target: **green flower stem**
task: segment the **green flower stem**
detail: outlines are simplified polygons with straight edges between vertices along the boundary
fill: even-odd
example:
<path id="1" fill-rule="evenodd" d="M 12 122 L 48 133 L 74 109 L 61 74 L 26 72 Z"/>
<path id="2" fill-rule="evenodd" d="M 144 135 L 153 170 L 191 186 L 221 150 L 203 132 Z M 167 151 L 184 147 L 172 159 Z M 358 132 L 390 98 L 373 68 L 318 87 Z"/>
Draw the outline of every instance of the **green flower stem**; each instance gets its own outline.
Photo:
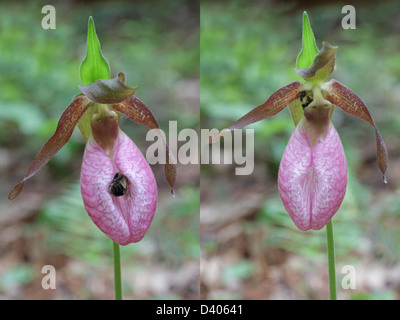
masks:
<path id="1" fill-rule="evenodd" d="M 330 220 L 326 225 L 327 235 L 328 258 L 329 272 L 330 299 L 332 300 L 337 300 L 336 285 L 335 262 L 334 242 L 333 225 L 332 220 Z"/>
<path id="2" fill-rule="evenodd" d="M 119 244 L 113 241 L 113 246 L 114 266 L 114 277 L 115 295 L 115 299 L 118 300 L 122 300 L 122 294 L 121 273 L 120 253 L 120 249 Z"/>

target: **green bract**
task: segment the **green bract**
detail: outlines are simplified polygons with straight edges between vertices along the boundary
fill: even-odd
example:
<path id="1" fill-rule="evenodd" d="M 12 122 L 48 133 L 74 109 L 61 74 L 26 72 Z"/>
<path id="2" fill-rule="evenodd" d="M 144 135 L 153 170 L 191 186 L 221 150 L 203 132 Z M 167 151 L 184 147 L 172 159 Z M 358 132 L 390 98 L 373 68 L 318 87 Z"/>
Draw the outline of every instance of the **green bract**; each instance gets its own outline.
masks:
<path id="1" fill-rule="evenodd" d="M 315 57 L 312 63 L 309 67 L 305 67 L 300 69 L 296 69 L 296 72 L 305 80 L 313 84 L 319 85 L 333 72 L 335 65 L 335 56 L 338 47 L 331 46 L 327 42 L 323 42 L 323 47 L 318 53 Z"/>
<path id="2" fill-rule="evenodd" d="M 312 63 L 319 50 L 318 49 L 315 42 L 315 38 L 312 30 L 310 24 L 308 16 L 305 11 L 303 14 L 303 23 L 302 44 L 302 48 L 297 58 L 296 67 L 299 69 L 311 66 Z"/>
<path id="3" fill-rule="evenodd" d="M 85 58 L 82 62 L 80 68 L 80 75 L 81 81 L 83 85 L 87 85 L 96 81 L 100 79 L 110 79 L 110 69 L 109 65 L 107 61 L 102 54 L 101 49 L 100 43 L 97 36 L 94 24 L 93 18 L 89 17 L 88 27 L 87 46 L 87 54 Z"/>
<path id="4" fill-rule="evenodd" d="M 323 42 L 323 46 L 321 50 L 318 49 L 308 16 L 306 12 L 304 12 L 303 17 L 302 42 L 302 48 L 297 58 L 296 68 L 295 70 L 306 82 L 306 89 L 311 90 L 317 90 L 333 71 L 335 67 L 335 57 L 338 47 L 332 46 L 326 42 Z M 289 110 L 296 127 L 304 114 L 304 109 L 300 100 L 295 100 L 289 104 Z M 330 113 L 331 118 L 334 109 L 332 106 Z"/>

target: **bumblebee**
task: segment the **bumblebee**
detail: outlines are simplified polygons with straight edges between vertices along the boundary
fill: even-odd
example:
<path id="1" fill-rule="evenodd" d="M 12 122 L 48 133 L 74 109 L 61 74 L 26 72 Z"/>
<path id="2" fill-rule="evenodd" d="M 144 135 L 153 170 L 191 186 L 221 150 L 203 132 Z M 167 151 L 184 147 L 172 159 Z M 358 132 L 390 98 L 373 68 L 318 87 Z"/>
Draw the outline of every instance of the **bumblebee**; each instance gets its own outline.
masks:
<path id="1" fill-rule="evenodd" d="M 309 91 L 301 91 L 300 94 L 300 101 L 302 104 L 303 109 L 309 105 L 313 100 L 312 93 Z"/>
<path id="2" fill-rule="evenodd" d="M 108 188 L 109 193 L 114 196 L 117 197 L 123 196 L 124 195 L 127 199 L 129 195 L 129 186 L 130 182 L 126 176 L 119 172 L 117 172 L 114 176 Z"/>

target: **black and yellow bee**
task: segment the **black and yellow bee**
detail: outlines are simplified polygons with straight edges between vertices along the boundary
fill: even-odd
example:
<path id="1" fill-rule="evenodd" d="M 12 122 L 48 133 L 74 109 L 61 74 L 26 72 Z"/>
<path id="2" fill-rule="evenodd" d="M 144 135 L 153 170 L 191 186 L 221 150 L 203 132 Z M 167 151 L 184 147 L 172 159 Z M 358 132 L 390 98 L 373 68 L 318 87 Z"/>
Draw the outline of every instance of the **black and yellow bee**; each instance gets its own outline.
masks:
<path id="1" fill-rule="evenodd" d="M 302 104 L 303 110 L 306 107 L 313 101 L 312 94 L 310 91 L 301 91 L 300 94 L 300 101 Z"/>
<path id="2" fill-rule="evenodd" d="M 129 196 L 129 187 L 130 183 L 127 177 L 118 171 L 114 176 L 108 188 L 109 193 L 114 196 L 117 197 L 123 196 L 124 195 L 127 199 Z"/>

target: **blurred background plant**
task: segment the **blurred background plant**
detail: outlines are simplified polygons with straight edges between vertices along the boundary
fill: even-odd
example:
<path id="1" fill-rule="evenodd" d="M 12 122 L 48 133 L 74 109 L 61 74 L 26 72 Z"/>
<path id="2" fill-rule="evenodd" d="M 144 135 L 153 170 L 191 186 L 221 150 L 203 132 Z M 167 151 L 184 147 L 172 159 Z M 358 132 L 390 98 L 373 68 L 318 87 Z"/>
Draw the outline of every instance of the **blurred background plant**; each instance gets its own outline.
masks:
<path id="1" fill-rule="evenodd" d="M 357 1 L 352 3 L 356 9 L 356 30 L 345 30 L 341 27 L 343 3 L 338 1 L 321 2 L 311 1 L 201 1 L 200 39 L 201 47 L 201 127 L 223 129 L 255 107 L 265 102 L 274 91 L 292 81 L 300 79 L 294 71 L 297 55 L 301 48 L 301 27 L 303 11 L 307 10 L 319 49 L 323 40 L 339 47 L 336 60 L 336 68 L 331 77 L 347 85 L 362 98 L 368 107 L 388 147 L 389 155 L 388 185 L 384 185 L 377 165 L 374 132 L 370 126 L 336 108 L 332 120 L 342 139 L 349 167 L 349 182 L 344 202 L 334 218 L 335 229 L 338 299 L 400 299 L 400 189 L 399 152 L 400 142 L 398 138 L 400 94 L 400 38 L 400 7 L 396 1 L 365 2 Z M 325 230 L 305 232 L 297 230 L 282 205 L 277 188 L 277 177 L 280 160 L 295 126 L 287 108 L 278 115 L 247 127 L 255 129 L 255 170 L 251 176 L 234 176 L 235 165 L 202 165 L 201 170 L 201 298 L 212 299 L 327 299 L 329 295 Z M 346 274 L 341 272 L 343 265 L 353 265 L 356 270 L 356 290 L 342 290 L 341 282 Z"/>
<path id="2" fill-rule="evenodd" d="M 112 242 L 96 228 L 84 210 L 79 185 L 80 168 L 85 145 L 77 129 L 64 148 L 32 179 L 27 183 L 21 195 L 13 203 L 7 200 L 8 192 L 23 176 L 38 150 L 53 133 L 62 112 L 79 92 L 79 66 L 85 55 L 88 16 L 93 16 L 104 54 L 111 66 L 112 78 L 120 71 L 125 72 L 128 85 L 139 87 L 136 95 L 150 107 L 163 130 L 168 134 L 168 120 L 178 121 L 178 130 L 185 128 L 199 129 L 199 1 L 182 0 L 155 1 L 52 1 L 56 11 L 56 30 L 43 30 L 41 9 L 48 1 L 0 2 L 0 168 L 2 180 L 0 187 L 0 299 L 113 299 Z M 121 248 L 124 298 L 145 298 L 193 299 L 199 297 L 199 167 L 194 165 L 178 166 L 177 198 L 170 197 L 162 165 L 153 165 L 159 188 L 159 204 L 154 221 L 142 242 Z M 144 154 L 149 143 L 142 143 L 148 130 L 123 117 L 121 127 L 138 145 Z M 42 277 L 41 267 L 48 264 L 53 265 L 57 272 L 57 290 L 43 290 L 40 285 Z"/>

